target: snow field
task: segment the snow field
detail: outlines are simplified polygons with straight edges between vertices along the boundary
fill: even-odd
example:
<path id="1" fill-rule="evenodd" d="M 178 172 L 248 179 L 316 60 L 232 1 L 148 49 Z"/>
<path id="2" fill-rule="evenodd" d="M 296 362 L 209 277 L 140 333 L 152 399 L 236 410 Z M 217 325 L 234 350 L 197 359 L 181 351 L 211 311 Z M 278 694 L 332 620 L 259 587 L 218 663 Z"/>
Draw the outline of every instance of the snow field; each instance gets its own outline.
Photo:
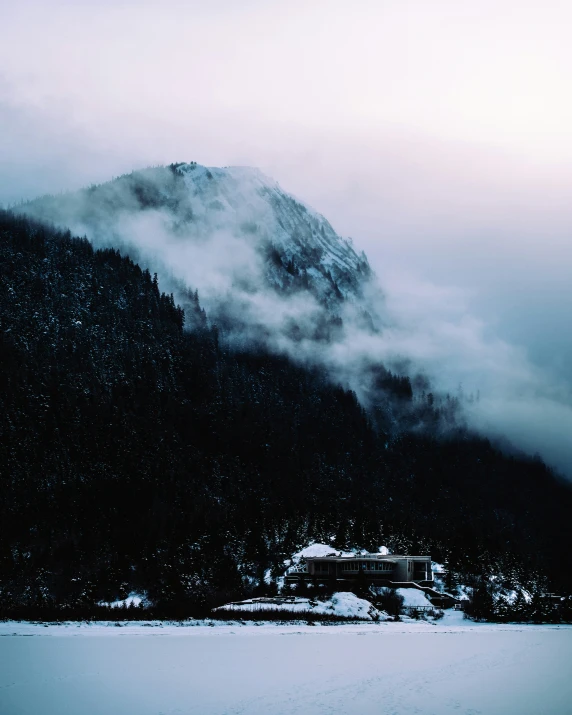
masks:
<path id="1" fill-rule="evenodd" d="M 256 715 L 443 715 L 463 713 L 472 715 L 569 715 L 572 698 L 572 680 L 569 676 L 569 664 L 572 660 L 572 627 L 471 625 L 452 612 L 442 626 L 422 623 L 368 623 L 338 626 L 250 625 L 146 626 L 134 623 L 121 628 L 98 625 L 49 626 L 12 623 L 0 624 L 0 713 L 4 715 Z"/>

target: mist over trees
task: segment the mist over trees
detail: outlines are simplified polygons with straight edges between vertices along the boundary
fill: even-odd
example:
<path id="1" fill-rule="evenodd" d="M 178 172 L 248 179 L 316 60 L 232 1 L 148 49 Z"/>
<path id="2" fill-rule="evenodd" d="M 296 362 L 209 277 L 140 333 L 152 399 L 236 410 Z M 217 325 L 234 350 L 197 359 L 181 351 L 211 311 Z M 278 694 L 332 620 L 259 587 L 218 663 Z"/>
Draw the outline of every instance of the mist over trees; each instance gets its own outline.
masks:
<path id="1" fill-rule="evenodd" d="M 164 614 L 198 615 L 231 598 L 263 593 L 269 588 L 263 576 L 283 573 L 283 560 L 312 539 L 375 550 L 382 543 L 397 551 L 430 553 L 457 575 L 499 573 L 511 584 L 541 583 L 553 589 L 572 591 L 570 551 L 572 491 L 539 460 L 505 456 L 488 442 L 459 427 L 440 439 L 437 430 L 391 432 L 376 411 L 366 412 L 353 393 L 338 386 L 317 368 L 305 368 L 267 351 L 230 348 L 222 328 L 210 323 L 195 292 L 186 293 L 184 309 L 160 289 L 156 278 L 114 249 L 95 250 L 88 241 L 5 211 L 0 212 L 0 609 L 3 614 L 42 612 L 50 607 L 88 611 L 96 604 L 143 590 Z M 376 375 L 390 401 L 416 403 L 425 424 L 439 424 L 447 411 L 417 394 L 411 382 L 379 365 Z"/>
<path id="2" fill-rule="evenodd" d="M 493 440 L 509 442 L 528 455 L 539 453 L 546 462 L 572 479 L 571 419 L 566 386 L 530 362 L 524 351 L 495 336 L 495 331 L 472 315 L 462 291 L 445 289 L 404 275 L 392 276 L 391 266 L 380 267 L 384 281 L 378 281 L 364 254 L 355 249 L 352 240 L 338 235 L 326 218 L 282 189 L 274 180 L 252 167 L 205 167 L 192 162 L 145 168 L 81 190 L 39 198 L 18 206 L 17 211 L 88 237 L 96 248 L 116 248 L 159 277 L 160 284 L 185 309 L 187 285 L 198 291 L 211 322 L 217 324 L 225 341 L 239 351 L 259 346 L 262 351 L 287 356 L 300 365 L 320 368 L 335 382 L 353 391 L 380 427 L 394 434 L 400 429 L 447 430 L 463 424 Z M 410 378 L 413 388 L 412 400 L 385 399 L 386 384 L 377 375 L 380 364 L 394 375 Z M 442 414 L 438 422 L 418 408 L 431 399 Z M 380 251 L 387 237 L 384 225 L 380 224 Z M 422 386 L 424 376 L 430 376 L 432 385 Z"/>

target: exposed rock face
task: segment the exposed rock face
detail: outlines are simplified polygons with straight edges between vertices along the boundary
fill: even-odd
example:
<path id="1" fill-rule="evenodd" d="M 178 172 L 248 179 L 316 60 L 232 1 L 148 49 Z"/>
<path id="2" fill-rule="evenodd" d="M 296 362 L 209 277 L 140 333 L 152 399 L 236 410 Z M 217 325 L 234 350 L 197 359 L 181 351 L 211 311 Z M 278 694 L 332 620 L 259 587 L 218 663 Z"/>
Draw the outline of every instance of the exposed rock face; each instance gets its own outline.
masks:
<path id="1" fill-rule="evenodd" d="M 114 245 L 132 243 L 141 251 L 143 246 L 132 233 L 137 231 L 129 219 L 161 215 L 161 229 L 180 242 L 190 240 L 203 246 L 206 254 L 210 244 L 223 234 L 254 251 L 262 260 L 264 283 L 283 296 L 308 293 L 322 306 L 337 315 L 345 301 L 359 306 L 359 312 L 369 314 L 365 321 L 372 324 L 374 311 L 365 298 L 365 288 L 371 284 L 373 276 L 365 254 L 357 254 L 350 240 L 340 237 L 325 218 L 282 190 L 279 185 L 256 169 L 247 167 L 211 168 L 189 163 L 138 171 L 102 185 L 55 197 L 44 197 L 21 207 L 26 213 L 85 234 L 97 244 Z M 246 272 L 234 276 L 233 284 L 256 293 L 261 287 L 257 281 L 261 276 Z"/>

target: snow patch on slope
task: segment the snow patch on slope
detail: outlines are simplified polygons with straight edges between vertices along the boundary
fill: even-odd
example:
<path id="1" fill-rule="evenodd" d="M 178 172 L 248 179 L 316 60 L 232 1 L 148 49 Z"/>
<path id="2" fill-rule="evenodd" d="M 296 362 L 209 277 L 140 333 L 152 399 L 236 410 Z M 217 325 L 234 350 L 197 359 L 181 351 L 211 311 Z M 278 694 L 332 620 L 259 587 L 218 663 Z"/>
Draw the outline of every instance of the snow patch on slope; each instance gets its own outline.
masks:
<path id="1" fill-rule="evenodd" d="M 426 607 L 432 607 L 432 603 L 428 600 L 423 591 L 413 588 L 396 588 L 397 593 L 404 598 L 404 607 L 408 608 L 413 607 L 413 608 Z"/>
<path id="2" fill-rule="evenodd" d="M 336 592 L 328 600 L 320 600 L 301 597 L 283 597 L 255 598 L 227 604 L 217 608 L 213 612 L 224 613 L 247 613 L 252 614 L 274 612 L 298 614 L 302 617 L 309 614 L 316 615 L 332 616 L 351 619 L 379 621 L 389 618 L 386 613 L 375 608 L 369 601 L 360 598 L 349 592 Z"/>
<path id="3" fill-rule="evenodd" d="M 131 592 L 125 599 L 121 599 L 109 602 L 103 601 L 98 602 L 98 605 L 114 608 L 123 608 L 145 606 L 149 604 L 149 601 L 145 593 L 141 593 Z"/>

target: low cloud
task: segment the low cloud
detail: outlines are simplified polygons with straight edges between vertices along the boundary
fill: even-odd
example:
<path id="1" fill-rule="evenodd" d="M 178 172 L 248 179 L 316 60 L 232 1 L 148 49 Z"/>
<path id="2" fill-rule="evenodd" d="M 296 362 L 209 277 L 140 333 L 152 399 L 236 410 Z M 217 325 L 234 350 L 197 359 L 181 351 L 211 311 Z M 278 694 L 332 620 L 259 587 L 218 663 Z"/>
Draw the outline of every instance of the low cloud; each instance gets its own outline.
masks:
<path id="1" fill-rule="evenodd" d="M 349 299 L 337 309 L 344 324 L 331 341 L 315 339 L 319 324 L 328 318 L 328 311 L 307 290 L 288 294 L 273 289 L 261 243 L 275 234 L 276 220 L 267 201 L 247 182 L 231 186 L 235 212 L 205 210 L 205 196 L 183 197 L 175 208 L 139 209 L 132 192 L 120 183 L 107 185 L 104 201 L 94 213 L 89 193 L 72 194 L 56 200 L 60 222 L 79 234 L 86 234 L 97 244 L 123 248 L 142 264 L 159 273 L 162 289 L 177 293 L 182 286 L 197 290 L 211 320 L 226 323 L 228 339 L 242 347 L 259 340 L 275 351 L 287 354 L 299 362 L 325 367 L 333 378 L 354 390 L 365 405 L 371 398 L 368 368 L 381 363 L 398 373 L 427 375 L 435 392 L 457 397 L 470 426 L 495 439 L 507 438 L 516 448 L 530 454 L 537 453 L 562 472 L 572 477 L 572 396 L 566 384 L 532 364 L 524 350 L 497 337 L 487 324 L 470 313 L 471 292 L 433 284 L 410 273 L 387 270 L 368 284 L 362 302 Z M 364 306 L 380 320 L 377 331 L 366 330 L 358 319 Z M 176 190 L 159 182 L 157 194 Z M 193 219 L 180 221 L 186 210 Z"/>
<path id="2" fill-rule="evenodd" d="M 396 349 L 406 355 L 429 374 L 437 388 L 462 397 L 465 414 L 471 426 L 494 440 L 508 440 L 517 448 L 528 454 L 538 454 L 561 472 L 572 478 L 572 391 L 569 384 L 559 376 L 534 364 L 523 347 L 511 344 L 495 335 L 487 324 L 469 313 L 470 295 L 456 288 L 448 290 L 441 286 L 434 286 L 409 276 L 386 274 L 384 284 L 387 288 L 388 309 L 395 319 L 395 327 L 388 336 Z"/>

